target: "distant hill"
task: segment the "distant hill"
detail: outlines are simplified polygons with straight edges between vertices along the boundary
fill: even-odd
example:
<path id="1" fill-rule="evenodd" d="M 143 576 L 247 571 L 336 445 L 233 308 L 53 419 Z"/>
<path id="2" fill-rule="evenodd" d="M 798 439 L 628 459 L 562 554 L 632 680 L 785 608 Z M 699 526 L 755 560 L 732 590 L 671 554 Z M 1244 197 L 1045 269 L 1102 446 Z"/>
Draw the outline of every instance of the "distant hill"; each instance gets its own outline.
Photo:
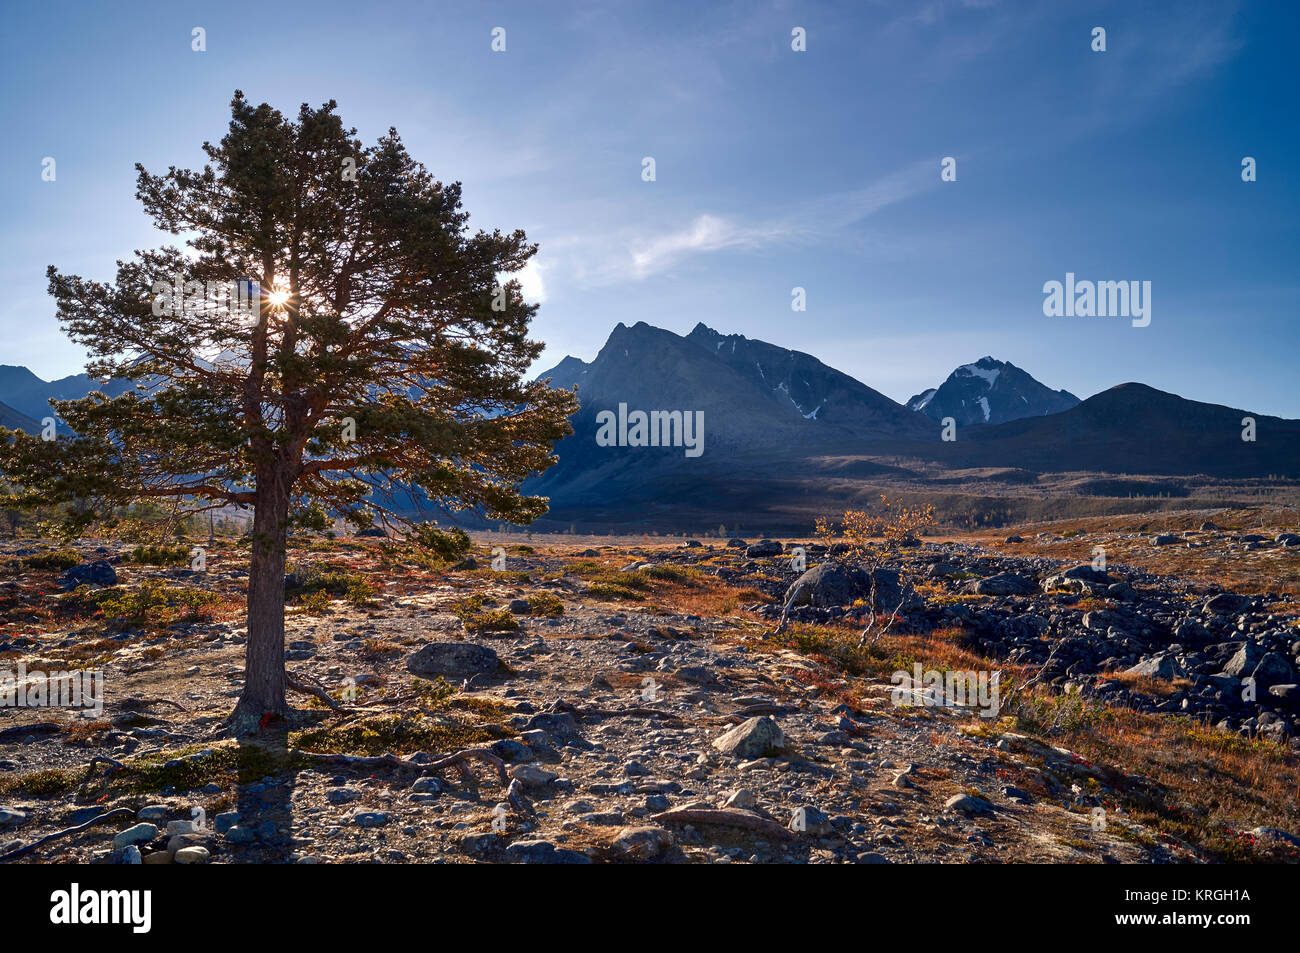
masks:
<path id="1" fill-rule="evenodd" d="M 12 430 L 21 430 L 33 434 L 39 434 L 41 427 L 40 423 L 5 403 L 0 402 L 0 426 Z"/>
<path id="2" fill-rule="evenodd" d="M 1079 398 L 1065 390 L 1052 390 L 1015 365 L 986 356 L 971 364 L 959 366 L 938 388 L 930 389 L 909 399 L 907 406 L 937 421 L 951 416 L 959 426 L 997 424 L 1028 417 L 1039 417 L 1066 411 L 1080 403 Z"/>
<path id="3" fill-rule="evenodd" d="M 968 432 L 968 438 L 948 445 L 953 455 L 971 466 L 1005 466 L 1055 472 L 1079 470 L 1104 472 L 1173 475 L 1203 474 L 1223 478 L 1281 476 L 1300 478 L 1300 422 L 1191 400 L 1138 383 L 1124 383 L 1089 398 L 1070 410 L 1045 418 L 1028 418 Z M 1255 420 L 1255 441 L 1242 441 L 1243 418 Z"/>
<path id="4" fill-rule="evenodd" d="M 128 381 L 111 381 L 105 386 L 84 374 L 73 375 L 53 381 L 45 381 L 24 366 L 0 365 L 0 401 L 31 418 L 38 420 L 50 415 L 52 410 L 48 401 L 78 399 L 84 397 L 93 390 L 102 390 L 110 396 L 116 396 L 132 388 L 133 384 Z"/>

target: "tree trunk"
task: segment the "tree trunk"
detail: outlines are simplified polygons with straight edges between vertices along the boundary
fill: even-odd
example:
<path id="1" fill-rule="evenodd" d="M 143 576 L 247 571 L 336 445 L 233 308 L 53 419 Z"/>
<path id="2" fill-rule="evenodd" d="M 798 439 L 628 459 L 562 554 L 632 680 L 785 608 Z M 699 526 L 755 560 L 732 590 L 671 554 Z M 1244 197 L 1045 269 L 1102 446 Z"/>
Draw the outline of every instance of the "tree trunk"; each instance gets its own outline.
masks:
<path id="1" fill-rule="evenodd" d="M 239 734 L 249 733 L 273 720 L 288 716 L 284 651 L 284 585 L 289 498 L 284 479 L 278 472 L 258 475 L 248 583 L 247 606 L 248 627 L 246 647 L 244 690 L 231 718 L 231 724 Z"/>

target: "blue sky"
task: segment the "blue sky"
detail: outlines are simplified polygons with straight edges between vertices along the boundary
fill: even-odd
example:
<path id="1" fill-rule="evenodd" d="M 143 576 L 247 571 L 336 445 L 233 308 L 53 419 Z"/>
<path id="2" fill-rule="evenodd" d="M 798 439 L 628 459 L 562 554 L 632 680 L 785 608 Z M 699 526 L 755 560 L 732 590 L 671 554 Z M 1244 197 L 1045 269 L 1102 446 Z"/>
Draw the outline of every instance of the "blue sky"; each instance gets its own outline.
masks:
<path id="1" fill-rule="evenodd" d="M 1028 3 L 993 0 L 817 3 L 357 3 L 304 3 L 28 4 L 8 10 L 0 50 L 6 147 L 0 154 L 1 363 L 26 364 L 46 379 L 80 371 L 82 354 L 60 334 L 45 287 L 45 265 L 101 279 L 134 249 L 163 244 L 134 199 L 134 167 L 202 166 L 201 142 L 222 137 L 234 88 L 287 111 L 332 99 L 366 142 L 396 125 L 411 152 L 444 181 L 461 180 L 473 225 L 525 229 L 542 247 L 525 290 L 543 303 L 534 334 L 549 344 L 538 370 L 571 353 L 590 360 L 616 323 L 643 320 L 684 334 L 697 322 L 809 352 L 900 401 L 941 381 L 954 367 L 991 353 L 1082 397 L 1131 379 L 1196 399 L 1300 418 L 1300 242 L 1299 5 L 1290 2 Z M 1126 318 L 1046 318 L 1042 285 L 1069 272 L 1082 279 L 1151 281 L 1152 324 L 1135 329 Z M 1242 156 L 1257 158 L 1258 181 L 1241 182 Z M 942 157 L 957 158 L 957 181 L 940 182 Z M 792 287 L 806 288 L 807 312 L 790 310 Z M 807 52 L 790 50 L 792 28 L 807 30 Z M 655 157 L 657 181 L 641 181 L 643 156 Z M 41 181 L 43 157 L 56 158 L 57 181 Z M 1106 53 L 1089 48 L 1095 26 L 1106 28 Z M 205 28 L 207 51 L 191 51 L 192 28 Z M 495 26 L 506 28 L 506 52 L 490 50 Z"/>

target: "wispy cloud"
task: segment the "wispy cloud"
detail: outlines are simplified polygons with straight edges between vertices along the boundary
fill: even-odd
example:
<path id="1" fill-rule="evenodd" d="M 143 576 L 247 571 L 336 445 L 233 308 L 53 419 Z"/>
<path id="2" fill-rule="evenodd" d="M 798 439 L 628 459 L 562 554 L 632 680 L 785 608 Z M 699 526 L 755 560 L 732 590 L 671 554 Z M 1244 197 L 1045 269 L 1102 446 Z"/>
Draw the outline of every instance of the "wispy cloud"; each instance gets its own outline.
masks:
<path id="1" fill-rule="evenodd" d="M 616 236 L 592 236 L 586 241 L 567 243 L 576 257 L 595 250 L 604 259 L 590 267 L 580 268 L 590 284 L 601 284 L 614 281 L 641 280 L 657 275 L 693 256 L 732 250 L 753 250 L 785 244 L 805 244 L 834 239 L 839 232 L 862 221 L 881 210 L 938 186 L 938 156 L 931 160 L 922 160 L 884 176 L 860 189 L 815 197 L 804 202 L 793 213 L 750 221 L 711 213 L 696 214 L 682 224 L 653 233 Z M 624 249 L 611 254 L 602 250 L 616 247 Z"/>

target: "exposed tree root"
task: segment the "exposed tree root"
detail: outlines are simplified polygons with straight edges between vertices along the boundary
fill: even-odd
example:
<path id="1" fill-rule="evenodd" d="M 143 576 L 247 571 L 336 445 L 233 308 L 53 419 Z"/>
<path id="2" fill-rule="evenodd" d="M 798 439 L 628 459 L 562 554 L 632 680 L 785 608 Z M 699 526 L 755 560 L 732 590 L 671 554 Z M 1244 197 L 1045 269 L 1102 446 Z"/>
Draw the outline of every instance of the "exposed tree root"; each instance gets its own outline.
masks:
<path id="1" fill-rule="evenodd" d="M 127 817 L 133 818 L 137 815 L 134 810 L 127 808 L 118 808 L 100 815 L 79 825 L 52 833 L 32 843 L 0 855 L 0 863 L 6 863 L 20 858 L 32 853 L 41 847 L 53 841 L 82 831 L 107 820 L 115 820 Z"/>
<path id="2" fill-rule="evenodd" d="M 725 720 L 736 723 L 742 722 L 752 717 L 760 715 L 781 715 L 800 712 L 798 707 L 764 703 L 760 703 L 739 709 L 724 716 Z"/>
<path id="3" fill-rule="evenodd" d="M 123 701 L 120 707 L 128 711 L 137 711 L 159 705 L 169 705 L 184 713 L 190 711 L 183 705 L 170 699 L 162 698 L 130 698 Z"/>
<path id="4" fill-rule="evenodd" d="M 729 809 L 685 808 L 674 809 L 654 815 L 651 819 L 663 824 L 679 823 L 684 824 L 709 824 L 739 828 L 757 832 L 769 837 L 787 841 L 795 839 L 796 835 L 785 827 L 775 821 L 744 811 Z"/>
<path id="5" fill-rule="evenodd" d="M 591 707 L 579 707 L 562 699 L 558 699 L 543 710 L 548 713 L 566 713 L 573 714 L 578 717 L 646 717 L 659 718 L 679 723 L 684 723 L 682 718 L 674 714 L 658 709 L 643 707 L 636 707 L 616 709 L 607 709 Z"/>
<path id="6" fill-rule="evenodd" d="M 342 712 L 346 709 L 332 698 L 321 685 L 309 676 L 297 674 L 286 673 L 286 684 L 288 688 L 299 693 L 315 697 L 328 707 L 335 712 Z"/>
<path id="7" fill-rule="evenodd" d="M 475 759 L 482 760 L 494 768 L 500 781 L 504 786 L 509 782 L 504 762 L 490 751 L 482 748 L 466 748 L 427 763 L 420 763 L 389 754 L 378 756 L 357 756 L 342 754 L 307 752 L 295 749 L 293 755 L 317 764 L 365 769 L 404 769 L 423 774 L 440 772 L 448 768 L 455 767 L 465 776 L 469 776 L 468 763 Z"/>

